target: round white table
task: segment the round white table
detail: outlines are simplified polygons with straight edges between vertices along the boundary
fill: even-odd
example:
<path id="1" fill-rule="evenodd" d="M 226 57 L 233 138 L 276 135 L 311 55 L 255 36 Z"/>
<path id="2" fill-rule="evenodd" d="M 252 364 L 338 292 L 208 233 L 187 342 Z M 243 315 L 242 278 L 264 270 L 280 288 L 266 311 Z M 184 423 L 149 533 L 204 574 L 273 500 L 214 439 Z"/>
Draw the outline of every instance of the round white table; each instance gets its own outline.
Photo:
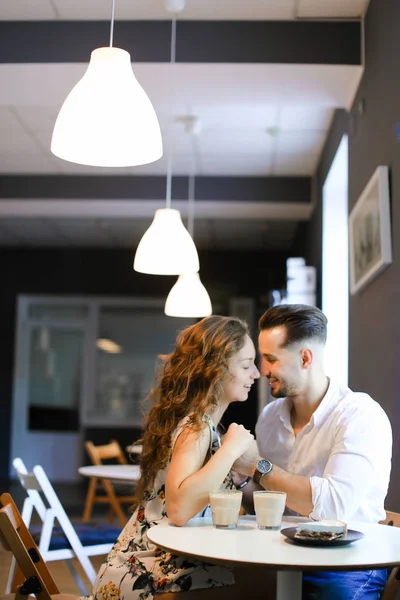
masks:
<path id="1" fill-rule="evenodd" d="M 85 466 L 78 468 L 78 472 L 83 476 L 91 478 L 87 495 L 84 512 L 83 523 L 89 520 L 93 503 L 100 502 L 109 502 L 111 507 L 124 527 L 127 521 L 127 517 L 122 508 L 121 502 L 130 502 L 134 499 L 127 496 L 117 496 L 115 492 L 114 485 L 118 483 L 133 486 L 132 484 L 140 479 L 140 467 L 136 465 L 124 464 L 109 464 L 105 465 L 97 465 Z M 96 498 L 96 485 L 99 478 L 106 495 Z"/>
<path id="2" fill-rule="evenodd" d="M 299 545 L 289 540 L 278 531 L 259 530 L 256 525 L 255 517 L 245 516 L 239 519 L 238 527 L 232 530 L 214 529 L 210 518 L 192 519 L 184 527 L 174 527 L 166 519 L 150 529 L 147 534 L 151 541 L 162 548 L 188 556 L 212 562 L 240 566 L 247 564 L 262 565 L 277 569 L 277 600 L 301 600 L 302 570 L 352 570 L 395 566 L 400 564 L 400 529 L 383 525 L 354 522 L 349 523 L 349 528 L 365 533 L 365 537 L 346 546 L 326 547 L 315 547 Z M 282 524 L 282 528 L 295 526 L 306 518 L 287 517 Z"/>
<path id="3" fill-rule="evenodd" d="M 78 472 L 82 475 L 88 477 L 94 477 L 107 479 L 125 483 L 131 483 L 140 480 L 140 467 L 136 465 L 113 465 L 97 465 L 85 466 L 78 468 Z"/>
<path id="4" fill-rule="evenodd" d="M 126 446 L 126 449 L 129 454 L 135 454 L 139 455 L 142 453 L 143 447 L 142 445 L 137 445 L 136 444 L 132 445 Z"/>

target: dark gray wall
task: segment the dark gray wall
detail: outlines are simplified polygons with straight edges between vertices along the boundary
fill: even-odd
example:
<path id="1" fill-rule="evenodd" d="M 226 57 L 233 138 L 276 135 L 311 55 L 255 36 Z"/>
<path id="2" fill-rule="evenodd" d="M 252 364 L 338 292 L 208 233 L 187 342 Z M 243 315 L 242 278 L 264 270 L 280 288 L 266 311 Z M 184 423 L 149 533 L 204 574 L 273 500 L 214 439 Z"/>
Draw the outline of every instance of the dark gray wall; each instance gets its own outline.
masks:
<path id="1" fill-rule="evenodd" d="M 354 390 L 365 391 L 380 403 L 388 415 L 392 425 L 394 440 L 392 476 L 386 505 L 389 509 L 400 512 L 400 437 L 398 433 L 400 428 L 400 319 L 398 312 L 400 297 L 400 249 L 397 233 L 400 229 L 400 143 L 396 135 L 396 127 L 400 122 L 400 2 L 396 0 L 371 0 L 365 24 L 366 58 L 364 74 L 350 113 L 337 111 L 316 175 L 314 197 L 317 204 L 312 220 L 305 228 L 303 235 L 309 263 L 316 265 L 321 275 L 322 209 L 322 188 L 343 133 L 349 133 L 349 213 L 378 165 L 390 166 L 393 264 L 360 293 L 350 297 L 349 332 L 349 386 Z"/>
<path id="2" fill-rule="evenodd" d="M 400 441 L 399 437 L 400 425 L 400 318 L 398 314 L 400 297 L 400 247 L 398 242 L 400 229 L 400 144 L 396 136 L 396 126 L 400 121 L 400 3 L 396 0 L 372 0 L 368 10 L 365 26 L 366 48 L 366 69 L 352 110 L 349 146 L 350 175 L 349 180 L 349 211 L 353 206 L 378 165 L 389 165 L 391 177 L 391 207 L 393 264 L 359 294 L 350 298 L 349 381 L 351 388 L 367 391 L 384 407 L 391 421 L 394 435 L 394 456 L 390 490 L 387 505 L 391 510 L 400 511 Z M 363 115 L 357 110 L 362 99 L 365 109 Z"/>

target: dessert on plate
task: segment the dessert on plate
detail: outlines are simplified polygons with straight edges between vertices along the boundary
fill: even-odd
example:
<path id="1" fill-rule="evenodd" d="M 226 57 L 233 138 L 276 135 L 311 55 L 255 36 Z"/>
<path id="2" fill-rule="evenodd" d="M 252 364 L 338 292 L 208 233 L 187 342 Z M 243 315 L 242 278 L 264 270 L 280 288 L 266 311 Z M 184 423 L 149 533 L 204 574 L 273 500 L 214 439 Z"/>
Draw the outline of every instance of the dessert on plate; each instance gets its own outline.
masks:
<path id="1" fill-rule="evenodd" d="M 343 521 L 331 519 L 323 519 L 319 521 L 313 521 L 299 524 L 296 528 L 296 531 L 294 537 L 298 539 L 302 539 L 306 540 L 311 539 L 315 539 L 331 541 L 340 538 L 345 538 L 347 534 L 347 524 Z"/>

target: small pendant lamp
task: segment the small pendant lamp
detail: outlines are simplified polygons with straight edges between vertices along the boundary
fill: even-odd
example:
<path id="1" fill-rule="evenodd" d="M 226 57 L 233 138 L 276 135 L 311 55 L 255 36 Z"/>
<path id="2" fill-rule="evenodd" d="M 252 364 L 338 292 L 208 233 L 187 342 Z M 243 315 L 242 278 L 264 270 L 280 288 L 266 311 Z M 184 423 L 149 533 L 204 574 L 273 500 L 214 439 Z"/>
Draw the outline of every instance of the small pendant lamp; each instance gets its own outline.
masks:
<path id="1" fill-rule="evenodd" d="M 212 304 L 208 293 L 201 280 L 197 269 L 196 272 L 186 272 L 180 275 L 177 281 L 170 291 L 166 301 L 164 312 L 168 316 L 176 317 L 199 318 L 211 315 L 212 311 Z M 193 237 L 194 221 L 194 176 L 189 176 L 189 196 L 188 229 Z"/>
<path id="2" fill-rule="evenodd" d="M 187 272 L 195 272 L 199 270 L 199 260 L 197 250 L 190 234 L 183 224 L 180 212 L 171 208 L 171 191 L 172 175 L 171 160 L 169 160 L 167 179 L 166 208 L 156 210 L 152 223 L 143 236 L 137 248 L 133 266 L 134 270 L 143 273 L 158 275 L 177 275 Z"/>
<path id="3" fill-rule="evenodd" d="M 212 304 L 208 292 L 202 283 L 198 272 L 196 273 L 189 273 L 180 275 L 177 281 L 170 291 L 165 304 L 165 315 L 175 317 L 199 318 L 207 316 L 212 314 Z"/>
<path id="4" fill-rule="evenodd" d="M 161 132 L 157 116 L 149 98 L 135 77 L 132 70 L 130 54 L 125 50 L 113 47 L 113 35 L 115 0 L 113 0 L 110 37 L 110 46 L 93 50 L 86 73 L 75 86 L 65 100 L 58 115 L 53 132 L 51 144 L 51 152 L 60 158 L 75 163 L 103 167 L 125 167 L 146 164 L 158 160 L 163 153 Z"/>

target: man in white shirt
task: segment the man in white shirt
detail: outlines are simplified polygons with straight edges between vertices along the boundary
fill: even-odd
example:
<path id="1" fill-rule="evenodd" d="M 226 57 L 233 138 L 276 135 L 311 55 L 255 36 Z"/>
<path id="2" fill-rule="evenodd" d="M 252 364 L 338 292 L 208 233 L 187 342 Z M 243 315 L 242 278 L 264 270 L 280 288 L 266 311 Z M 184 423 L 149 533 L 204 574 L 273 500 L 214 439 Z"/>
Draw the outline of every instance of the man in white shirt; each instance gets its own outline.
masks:
<path id="1" fill-rule="evenodd" d="M 256 428 L 257 444 L 234 464 L 235 471 L 251 476 L 253 481 L 243 489 L 245 500 L 250 501 L 254 489 L 281 490 L 287 493 L 287 507 L 299 514 L 318 520 L 324 518 L 377 522 L 385 517 L 384 504 L 389 482 L 391 463 L 392 435 L 389 421 L 381 406 L 365 393 L 356 393 L 330 380 L 324 372 L 323 359 L 328 319 L 318 308 L 304 305 L 281 305 L 269 309 L 260 319 L 259 351 L 261 356 L 260 373 L 267 377 L 272 396 L 277 399 L 266 406 L 259 418 Z M 303 576 L 303 599 L 334 600 L 373 600 L 378 599 L 386 581 L 386 570 L 357 572 L 323 573 L 308 573 Z"/>

